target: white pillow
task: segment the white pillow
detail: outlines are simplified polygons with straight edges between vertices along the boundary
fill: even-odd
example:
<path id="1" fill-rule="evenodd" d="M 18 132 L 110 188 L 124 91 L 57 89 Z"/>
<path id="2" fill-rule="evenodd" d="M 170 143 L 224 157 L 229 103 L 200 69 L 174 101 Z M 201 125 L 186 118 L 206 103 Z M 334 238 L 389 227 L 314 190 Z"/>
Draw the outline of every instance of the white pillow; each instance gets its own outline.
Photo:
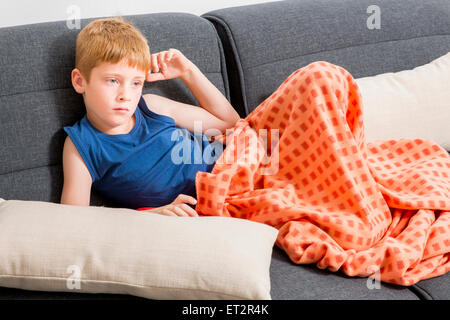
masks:
<path id="1" fill-rule="evenodd" d="M 83 207 L 36 201 L 6 200 L 0 199 L 0 286 L 26 289 L 30 290 L 128 294 L 153 299 L 270 299 L 270 268 L 272 249 L 279 230 L 264 224 L 236 218 L 216 217 L 171 217 L 128 209 L 100 207 Z"/>
<path id="2" fill-rule="evenodd" d="M 445 149 L 450 151 L 450 52 L 445 55 L 425 65 L 417 67 L 411 70 L 407 70 L 394 73 L 388 73 L 356 79 L 363 98 L 363 115 L 365 126 L 365 133 L 366 141 L 398 139 L 407 138 L 418 138 L 434 141 Z"/>

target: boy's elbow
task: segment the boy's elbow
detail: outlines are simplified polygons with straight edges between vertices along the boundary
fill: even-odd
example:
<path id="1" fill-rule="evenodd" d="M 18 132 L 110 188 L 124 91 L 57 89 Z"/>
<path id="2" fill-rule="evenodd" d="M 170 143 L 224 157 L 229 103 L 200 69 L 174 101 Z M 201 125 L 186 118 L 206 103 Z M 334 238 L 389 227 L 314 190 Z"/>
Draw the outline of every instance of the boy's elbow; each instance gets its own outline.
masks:
<path id="1" fill-rule="evenodd" d="M 69 199 L 61 197 L 60 204 L 68 205 L 79 206 L 89 206 L 90 204 L 89 202 L 83 201 L 79 201 L 75 199 Z"/>
<path id="2" fill-rule="evenodd" d="M 238 121 L 239 120 L 241 119 L 239 115 L 236 113 L 232 119 L 228 122 L 227 123 L 227 129 L 229 128 L 233 128 L 236 124 Z"/>
<path id="3" fill-rule="evenodd" d="M 90 196 L 91 195 L 86 192 L 78 192 L 72 188 L 64 188 L 63 186 L 63 190 L 61 195 L 60 204 L 72 205 L 79 206 L 89 206 L 90 204 Z"/>
<path id="4" fill-rule="evenodd" d="M 228 127 L 232 127 L 236 124 L 239 119 L 241 119 L 240 116 L 234 108 L 230 105 L 229 106 L 230 112 L 226 119 L 224 119 Z"/>

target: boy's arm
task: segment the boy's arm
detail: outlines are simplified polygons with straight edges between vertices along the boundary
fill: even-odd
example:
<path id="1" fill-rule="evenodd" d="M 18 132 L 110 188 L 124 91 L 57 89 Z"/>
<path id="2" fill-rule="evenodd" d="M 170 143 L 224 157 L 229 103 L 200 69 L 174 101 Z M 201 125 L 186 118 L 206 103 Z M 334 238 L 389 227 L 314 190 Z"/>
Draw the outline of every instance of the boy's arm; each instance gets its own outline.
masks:
<path id="1" fill-rule="evenodd" d="M 145 94 L 143 97 L 149 109 L 154 112 L 168 116 L 174 119 L 176 125 L 182 128 L 185 128 L 192 132 L 201 132 L 209 138 L 213 136 L 225 133 L 227 129 L 234 126 L 234 122 L 233 124 L 221 120 L 203 108 L 175 101 L 165 97 L 153 94 Z"/>
<path id="2" fill-rule="evenodd" d="M 66 204 L 84 206 L 90 206 L 90 197 L 92 182 L 92 178 L 82 158 L 71 140 L 69 136 L 67 136 L 63 149 L 63 163 L 64 181 L 61 199 L 61 204 Z"/>
<path id="3" fill-rule="evenodd" d="M 209 80 L 194 63 L 189 63 L 190 67 L 188 69 L 180 78 L 192 92 L 201 106 L 215 116 L 229 125 L 229 127 L 233 127 L 240 118 L 239 114 L 235 110 L 225 97 Z"/>
<path id="4" fill-rule="evenodd" d="M 227 128 L 233 127 L 240 118 L 239 114 L 235 111 L 233 107 L 223 95 L 206 77 L 197 66 L 188 59 L 178 49 L 169 49 L 171 50 L 152 54 L 152 62 L 151 69 L 154 73 L 148 73 L 146 80 L 153 81 L 166 80 L 176 78 L 180 78 L 192 92 L 202 108 L 182 103 L 176 103 L 172 100 L 154 95 L 146 95 L 149 103 L 151 107 L 169 114 L 173 117 L 178 126 L 192 130 L 196 121 L 201 121 L 203 132 L 209 128 L 215 128 L 224 133 Z"/>

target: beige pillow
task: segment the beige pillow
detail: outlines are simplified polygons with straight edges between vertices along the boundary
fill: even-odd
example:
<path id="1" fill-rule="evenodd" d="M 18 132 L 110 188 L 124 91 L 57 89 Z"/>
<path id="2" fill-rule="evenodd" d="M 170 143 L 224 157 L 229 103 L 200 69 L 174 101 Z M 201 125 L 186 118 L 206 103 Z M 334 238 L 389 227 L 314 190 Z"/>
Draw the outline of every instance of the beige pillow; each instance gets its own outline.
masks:
<path id="1" fill-rule="evenodd" d="M 0 200 L 0 286 L 32 290 L 127 294 L 154 299 L 270 299 L 270 267 L 272 250 L 278 231 L 271 226 L 242 219 L 221 217 L 171 217 L 128 209 L 100 207 L 83 207 L 36 201 Z"/>
<path id="2" fill-rule="evenodd" d="M 363 112 L 366 141 L 397 139 L 408 138 L 406 139 L 417 138 L 431 140 L 437 143 L 445 149 L 450 151 L 450 63 L 450 52 L 427 64 L 408 70 L 392 73 L 387 73 L 374 76 L 356 79 L 363 98 Z"/>

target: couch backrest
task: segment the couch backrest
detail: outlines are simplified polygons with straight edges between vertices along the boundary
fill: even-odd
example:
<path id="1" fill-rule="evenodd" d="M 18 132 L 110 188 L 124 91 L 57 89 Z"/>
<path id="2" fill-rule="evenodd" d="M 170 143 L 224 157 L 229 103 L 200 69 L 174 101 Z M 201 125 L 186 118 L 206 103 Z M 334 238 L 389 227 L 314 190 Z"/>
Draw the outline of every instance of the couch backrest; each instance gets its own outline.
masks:
<path id="1" fill-rule="evenodd" d="M 82 97 L 75 92 L 71 84 L 71 71 L 74 67 L 75 41 L 79 30 L 68 28 L 65 21 L 54 22 L 4 28 L 0 30 L 0 197 L 8 199 L 33 200 L 59 202 L 63 184 L 62 163 L 62 148 L 66 135 L 62 128 L 67 125 L 72 125 L 86 113 Z M 213 26 L 210 22 L 195 15 L 182 13 L 159 13 L 124 17 L 136 25 L 148 39 L 152 53 L 175 48 L 181 51 L 200 68 L 215 86 L 229 99 L 229 94 L 227 77 L 221 45 Z M 166 81 L 147 83 L 144 88 L 143 93 L 156 93 L 181 102 L 199 105 L 189 89 L 178 79 Z M 92 192 L 91 205 L 115 205 Z M 85 19 L 80 22 L 82 27 L 94 19 Z"/>
<path id="2" fill-rule="evenodd" d="M 314 61 L 323 60 L 342 66 L 356 78 L 409 69 L 425 64 L 450 51 L 450 0 L 444 0 L 309 0 L 300 1 L 283 1 L 215 10 L 201 16 L 213 22 L 223 43 L 228 66 L 231 95 L 231 102 L 236 109 L 248 114 L 278 88 L 285 79 L 294 71 Z M 367 20 L 379 12 L 380 29 L 369 29 Z M 379 11 L 373 11 L 373 5 L 377 5 Z"/>

